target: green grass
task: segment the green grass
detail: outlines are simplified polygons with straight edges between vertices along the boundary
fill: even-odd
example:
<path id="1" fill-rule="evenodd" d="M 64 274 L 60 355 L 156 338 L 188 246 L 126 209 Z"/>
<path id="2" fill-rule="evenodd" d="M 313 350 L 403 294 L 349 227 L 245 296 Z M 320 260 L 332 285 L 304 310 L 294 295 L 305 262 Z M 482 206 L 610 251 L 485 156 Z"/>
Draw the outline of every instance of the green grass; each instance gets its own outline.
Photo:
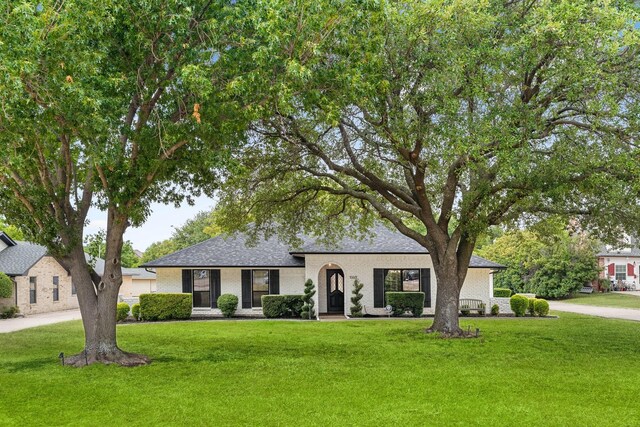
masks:
<path id="1" fill-rule="evenodd" d="M 591 294 L 577 294 L 573 297 L 562 301 L 565 302 L 575 304 L 588 305 L 606 307 L 625 308 L 640 309 L 640 297 L 632 295 L 628 295 L 615 293 L 595 293 Z"/>
<path id="2" fill-rule="evenodd" d="M 62 350 L 69 354 L 82 348 L 81 322 L 70 322 L 0 336 L 0 425 L 54 425 L 129 426 L 180 425 L 339 426 L 512 425 L 633 425 L 640 419 L 640 405 L 636 404 L 640 390 L 637 346 L 640 341 L 640 326 L 636 323 L 561 313 L 561 319 L 465 319 L 462 324 L 482 329 L 483 339 L 445 340 L 421 332 L 430 321 L 420 320 L 329 322 L 245 321 L 221 321 L 126 325 L 117 327 L 122 348 L 151 356 L 155 362 L 145 367 L 92 366 L 79 369 L 60 366 L 56 355 Z"/>

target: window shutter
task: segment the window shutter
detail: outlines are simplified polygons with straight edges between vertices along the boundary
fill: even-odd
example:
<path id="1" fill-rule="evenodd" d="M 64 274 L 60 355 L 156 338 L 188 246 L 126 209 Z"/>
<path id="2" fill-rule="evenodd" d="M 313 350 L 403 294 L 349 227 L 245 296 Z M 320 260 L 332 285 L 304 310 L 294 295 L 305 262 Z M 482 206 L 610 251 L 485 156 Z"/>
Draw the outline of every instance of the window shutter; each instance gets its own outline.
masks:
<path id="1" fill-rule="evenodd" d="M 430 269 L 420 269 L 420 279 L 422 290 L 425 294 L 424 307 L 431 307 L 431 286 L 430 279 L 431 281 Z"/>
<path id="2" fill-rule="evenodd" d="M 616 264 L 612 263 L 608 265 L 608 275 L 614 277 L 615 275 L 615 265 Z"/>
<path id="3" fill-rule="evenodd" d="M 374 307 L 380 308 L 385 306 L 384 283 L 384 269 L 374 269 Z"/>
<path id="4" fill-rule="evenodd" d="M 192 270 L 183 269 L 182 272 L 182 293 L 192 293 Z"/>
<path id="5" fill-rule="evenodd" d="M 242 308 L 252 308 L 252 297 L 251 293 L 252 289 L 251 284 L 251 270 L 242 270 L 241 274 L 242 280 Z"/>
<path id="6" fill-rule="evenodd" d="M 633 264 L 628 263 L 627 266 L 627 275 L 635 277 L 635 273 L 634 271 L 635 269 Z"/>
<path id="7" fill-rule="evenodd" d="M 269 294 L 273 294 L 276 295 L 280 293 L 279 278 L 279 270 L 270 270 L 269 273 Z"/>
<path id="8" fill-rule="evenodd" d="M 220 270 L 216 269 L 214 270 L 210 270 L 210 280 L 211 302 L 211 308 L 217 308 L 217 300 L 221 293 L 221 289 Z"/>

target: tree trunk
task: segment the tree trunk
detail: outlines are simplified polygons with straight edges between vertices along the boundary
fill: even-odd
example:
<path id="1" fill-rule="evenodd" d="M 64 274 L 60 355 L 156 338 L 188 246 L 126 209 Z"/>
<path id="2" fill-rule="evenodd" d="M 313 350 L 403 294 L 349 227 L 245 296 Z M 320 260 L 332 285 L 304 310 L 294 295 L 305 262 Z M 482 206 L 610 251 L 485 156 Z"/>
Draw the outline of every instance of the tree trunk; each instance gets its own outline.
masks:
<path id="1" fill-rule="evenodd" d="M 78 295 L 85 333 L 85 347 L 84 351 L 67 359 L 66 363 L 75 366 L 83 366 L 94 363 L 117 364 L 124 366 L 136 366 L 150 363 L 149 357 L 142 355 L 123 352 L 117 345 L 116 326 L 116 311 L 119 289 L 122 283 L 122 272 L 120 261 L 124 232 L 126 228 L 126 220 L 117 217 L 110 208 L 108 215 L 107 238 L 107 248 L 105 256 L 105 268 L 101 279 L 95 285 L 87 268 L 83 250 L 74 251 L 71 266 L 74 279 L 78 278 L 83 281 L 77 287 Z"/>
<path id="2" fill-rule="evenodd" d="M 443 336 L 452 337 L 462 336 L 463 332 L 459 325 L 459 299 L 461 286 L 456 268 L 434 266 L 437 283 L 437 292 L 435 308 L 435 315 L 433 323 L 427 330 L 429 332 L 440 332 Z"/>
<path id="3" fill-rule="evenodd" d="M 459 337 L 465 335 L 459 324 L 459 304 L 460 292 L 467 274 L 474 245 L 472 240 L 466 238 L 454 245 L 455 239 L 442 242 L 442 248 L 432 241 L 428 244 L 437 282 L 436 287 L 437 291 L 434 320 L 432 325 L 428 328 L 426 332 L 437 332 L 447 337 Z"/>

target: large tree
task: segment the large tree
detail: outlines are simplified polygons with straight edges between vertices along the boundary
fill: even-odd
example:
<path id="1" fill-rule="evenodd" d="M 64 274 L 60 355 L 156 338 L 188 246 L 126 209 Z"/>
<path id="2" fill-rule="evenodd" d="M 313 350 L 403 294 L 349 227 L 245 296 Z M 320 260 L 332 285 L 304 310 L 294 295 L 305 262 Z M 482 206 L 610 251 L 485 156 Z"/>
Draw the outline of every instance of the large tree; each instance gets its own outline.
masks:
<path id="1" fill-rule="evenodd" d="M 583 0 L 465 0 L 405 2 L 367 2 L 355 1 L 309 3 L 301 2 L 283 4 L 278 13 L 283 30 L 276 34 L 268 27 L 254 35 L 271 48 L 265 60 L 268 72 L 251 78 L 267 80 L 271 91 L 278 91 L 276 102 L 266 104 L 270 118 L 254 122 L 249 144 L 241 154 L 244 170 L 228 180 L 223 202 L 227 227 L 246 228 L 242 220 L 250 215 L 255 232 L 275 233 L 293 238 L 300 229 L 327 234 L 363 232 L 377 216 L 430 251 L 437 282 L 435 317 L 430 330 L 450 335 L 461 335 L 458 319 L 458 300 L 477 238 L 491 226 L 521 219 L 527 215 L 570 214 L 583 217 L 583 224 L 637 218 L 637 207 L 626 195 L 638 174 L 637 149 L 640 76 L 640 32 L 633 26 L 640 18 L 626 1 L 603 2 Z"/>
<path id="2" fill-rule="evenodd" d="M 98 362 L 132 365 L 148 362 L 147 357 L 125 353 L 117 347 L 115 319 L 118 290 L 122 282 L 121 257 L 125 229 L 143 223 L 151 202 L 180 203 L 212 187 L 217 180 L 215 170 L 225 162 L 225 136 L 234 133 L 241 118 L 232 99 L 224 95 L 228 76 L 238 70 L 233 66 L 226 34 L 237 31 L 233 26 L 240 14 L 232 1 L 94 1 L 90 0 L 23 2 L 0 0 L 0 156 L 0 208 L 10 221 L 18 222 L 31 240 L 42 243 L 69 270 L 76 285 L 85 333 L 85 354 L 67 360 L 76 365 Z M 92 204 L 106 211 L 107 220 L 104 274 L 100 278 L 87 266 L 82 246 L 87 213 Z"/>

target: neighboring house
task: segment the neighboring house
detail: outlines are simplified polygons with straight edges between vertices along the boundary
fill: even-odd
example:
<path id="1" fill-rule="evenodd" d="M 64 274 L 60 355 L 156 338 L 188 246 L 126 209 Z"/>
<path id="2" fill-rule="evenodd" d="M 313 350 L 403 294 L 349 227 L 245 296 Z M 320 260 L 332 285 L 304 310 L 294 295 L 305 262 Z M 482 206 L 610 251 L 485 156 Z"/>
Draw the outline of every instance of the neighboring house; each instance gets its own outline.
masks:
<path id="1" fill-rule="evenodd" d="M 0 306 L 17 306 L 21 313 L 28 315 L 77 308 L 78 303 L 71 277 L 67 271 L 52 257 L 47 255 L 47 248 L 32 243 L 12 240 L 6 233 L 0 231 L 0 270 L 9 276 L 14 282 L 14 292 L 11 298 L 0 300 Z"/>
<path id="2" fill-rule="evenodd" d="M 8 275 L 14 282 L 14 291 L 11 298 L 0 299 L 0 307 L 17 306 L 22 314 L 26 315 L 57 311 L 78 308 L 78 303 L 75 286 L 68 271 L 63 267 L 52 257 L 47 254 L 47 249 L 43 246 L 27 242 L 13 240 L 5 233 L 0 231 L 0 271 Z M 140 268 L 132 269 L 123 268 L 123 284 L 120 293 L 125 293 L 129 296 L 136 296 L 140 293 L 155 292 L 155 275 Z M 99 275 L 104 271 L 104 260 L 97 259 L 94 268 Z"/>
<path id="3" fill-rule="evenodd" d="M 621 281 L 636 288 L 640 288 L 639 282 L 640 250 L 636 242 L 628 239 L 626 247 L 616 248 L 609 246 L 604 247 L 602 251 L 597 254 L 600 271 L 600 277 L 607 279 L 615 283 Z"/>
<path id="4" fill-rule="evenodd" d="M 152 293 L 156 292 L 156 277 L 155 272 L 147 270 L 143 268 L 129 268 L 123 267 L 122 270 L 123 281 L 118 294 L 127 299 L 136 299 L 140 294 L 147 293 Z M 102 275 L 104 271 L 104 260 L 100 258 L 94 258 L 87 254 L 87 261 L 94 269 L 98 274 Z"/>
<path id="5" fill-rule="evenodd" d="M 318 313 L 349 313 L 352 286 L 356 277 L 364 284 L 361 303 L 368 314 L 385 315 L 385 290 L 425 292 L 425 314 L 433 314 L 436 297 L 436 280 L 429 253 L 414 240 L 380 225 L 375 228 L 374 237 L 362 241 L 346 238 L 336 245 L 328 247 L 306 237 L 301 249 L 292 249 L 275 238 L 259 241 L 255 246 L 247 246 L 245 236 L 238 234 L 227 238 L 219 236 L 145 264 L 157 271 L 157 291 L 169 293 L 182 292 L 193 294 L 193 315 L 218 315 L 217 296 L 228 293 L 238 296 L 240 302 L 237 315 L 262 315 L 261 296 L 271 294 L 302 294 L 305 280 L 310 279 L 316 284 L 316 309 Z M 471 298 L 483 300 L 488 308 L 493 294 L 492 272 L 505 267 L 473 255 L 468 275 L 461 291 L 461 298 Z"/>

